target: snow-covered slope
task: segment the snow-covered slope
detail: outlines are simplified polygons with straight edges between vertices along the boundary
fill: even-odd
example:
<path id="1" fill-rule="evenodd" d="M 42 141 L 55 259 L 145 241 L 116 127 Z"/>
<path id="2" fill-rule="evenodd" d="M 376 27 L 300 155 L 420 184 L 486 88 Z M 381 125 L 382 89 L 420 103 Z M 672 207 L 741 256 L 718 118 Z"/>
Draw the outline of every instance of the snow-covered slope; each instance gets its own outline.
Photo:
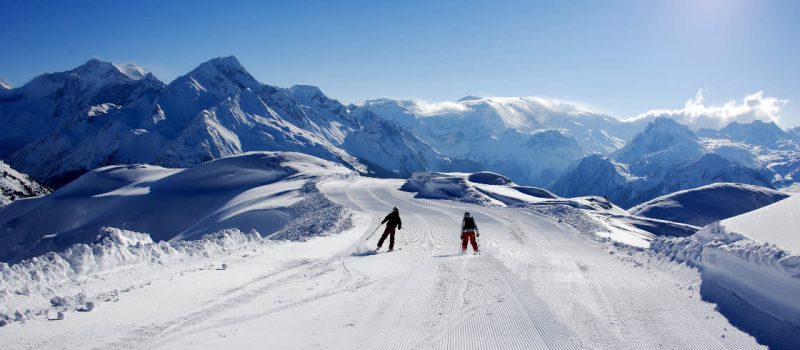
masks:
<path id="1" fill-rule="evenodd" d="M 549 183 L 574 162 L 589 153 L 609 153 L 623 146 L 639 126 L 621 122 L 611 117 L 597 114 L 565 102 L 549 100 L 534 97 L 480 98 L 472 96 L 458 101 L 433 104 L 421 102 L 384 99 L 369 101 L 354 110 L 369 111 L 409 130 L 443 154 L 453 159 L 465 159 L 478 163 L 486 170 L 500 172 L 522 183 L 541 186 Z"/>
<path id="2" fill-rule="evenodd" d="M 736 153 L 727 149 L 719 154 L 713 152 L 724 147 L 710 149 L 687 127 L 667 118 L 657 118 L 623 148 L 613 153 L 606 158 L 594 156 L 584 158 L 548 187 L 556 193 L 563 196 L 604 195 L 615 203 L 624 207 L 629 207 L 669 193 L 719 182 L 733 182 L 749 184 L 773 188 L 768 169 L 746 162 L 749 166 L 736 162 Z M 753 159 L 745 156 L 744 160 Z"/>
<path id="3" fill-rule="evenodd" d="M 317 194 L 315 184 L 321 177 L 346 176 L 351 172 L 340 165 L 302 154 L 269 152 L 265 153 L 252 153 L 215 160 L 184 170 L 145 165 L 111 166 L 92 171 L 45 197 L 13 203 L 0 211 L 0 226 L 4 227 L 1 237 L 4 243 L 0 248 L 0 261 L 17 261 L 49 251 L 57 251 L 76 243 L 88 243 L 94 241 L 100 228 L 108 226 L 148 233 L 155 241 L 196 239 L 205 234 L 228 228 L 237 228 L 244 232 L 255 230 L 265 236 L 290 239 L 321 234 L 321 225 L 334 225 L 344 218 L 341 211 Z M 302 215 L 313 213 L 317 218 L 303 223 L 298 220 L 309 220 Z M 296 225 L 304 226 L 305 232 L 297 232 Z"/>
<path id="4" fill-rule="evenodd" d="M 234 56 L 211 59 L 167 85 L 134 65 L 115 65 L 94 59 L 71 71 L 41 75 L 20 88 L 0 91 L 0 122 L 9 132 L 0 134 L 0 156 L 17 168 L 46 183 L 59 187 L 85 172 L 105 165 L 143 163 L 174 167 L 190 167 L 209 160 L 250 151 L 296 151 L 344 164 L 355 170 L 403 177 L 416 170 L 446 169 L 452 162 L 407 131 L 368 115 L 352 115 L 347 107 L 327 97 L 316 87 L 300 86 L 284 89 L 262 84 L 249 74 Z"/>
<path id="5" fill-rule="evenodd" d="M 12 88 L 11 85 L 1 78 L 0 79 L 0 90 L 8 90 Z"/>
<path id="6" fill-rule="evenodd" d="M 0 207 L 6 206 L 13 201 L 18 199 L 43 195 L 49 193 L 50 191 L 36 182 L 28 176 L 17 171 L 4 162 L 0 160 Z"/>
<path id="7" fill-rule="evenodd" d="M 652 249 L 699 268 L 707 285 L 703 296 L 717 303 L 722 311 L 739 316 L 735 325 L 756 335 L 760 342 L 768 344 L 775 348 L 795 348 L 800 338 L 800 304 L 797 297 L 800 286 L 800 210 L 800 196 L 795 195 L 778 202 L 744 214 L 710 224 L 694 235 L 686 238 L 660 238 L 653 241 Z"/>
<path id="8" fill-rule="evenodd" d="M 337 349 L 430 348 L 459 349 L 571 349 L 592 348 L 627 349 L 689 348 L 698 349 L 747 349 L 760 348 L 751 336 L 735 328 L 713 304 L 702 300 L 698 286 L 702 283 L 696 271 L 636 249 L 593 236 L 595 220 L 565 206 L 543 208 L 475 205 L 458 201 L 422 199 L 398 189 L 405 180 L 356 177 L 325 180 L 318 186 L 321 194 L 352 212 L 352 229 L 303 241 L 264 240 L 236 231 L 227 231 L 197 241 L 149 242 L 143 234 L 118 229 L 104 229 L 102 241 L 29 260 L 27 264 L 0 265 L 4 288 L 0 288 L 0 322 L 11 322 L 0 329 L 0 348 L 95 348 L 202 349 L 274 347 L 284 349 L 326 348 Z M 375 247 L 379 234 L 370 235 L 393 205 L 399 207 L 403 222 L 393 253 L 357 254 Z M 464 211 L 472 212 L 481 230 L 481 255 L 459 255 L 459 224 Z M 501 186 L 503 178 L 482 174 L 471 177 L 471 183 Z"/>
<path id="9" fill-rule="evenodd" d="M 773 203 L 789 196 L 773 189 L 751 185 L 731 183 L 716 183 L 711 185 L 680 191 L 656 198 L 636 206 L 628 210 L 633 215 L 684 223 L 698 226 L 702 226 L 751 211 Z"/>

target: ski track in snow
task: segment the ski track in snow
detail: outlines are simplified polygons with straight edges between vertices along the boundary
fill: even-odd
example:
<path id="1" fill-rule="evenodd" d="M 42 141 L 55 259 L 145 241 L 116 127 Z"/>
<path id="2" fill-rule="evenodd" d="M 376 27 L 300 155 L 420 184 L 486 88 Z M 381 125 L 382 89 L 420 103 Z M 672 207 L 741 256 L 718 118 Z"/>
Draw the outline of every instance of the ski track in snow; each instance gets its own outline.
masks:
<path id="1" fill-rule="evenodd" d="M 672 348 L 715 349 L 746 349 L 759 347 L 751 337 L 735 329 L 709 304 L 700 300 L 698 272 L 644 252 L 603 243 L 538 213 L 516 208 L 492 208 L 450 201 L 413 199 L 413 194 L 396 190 L 403 181 L 361 178 L 327 181 L 320 186 L 323 193 L 354 211 L 354 228 L 340 235 L 299 243 L 282 254 L 264 254 L 230 262 L 232 267 L 223 271 L 193 271 L 179 277 L 161 280 L 125 295 L 119 302 L 102 304 L 92 313 L 82 313 L 58 322 L 32 321 L 0 328 L 0 348 L 87 347 L 99 349 L 252 348 L 476 349 L 481 348 L 522 349 L 649 349 Z M 404 226 L 396 234 L 396 253 L 361 256 L 350 255 L 393 206 L 399 207 Z M 460 255 L 459 226 L 464 210 L 473 213 L 480 228 L 482 256 Z M 383 230 L 378 230 L 367 244 L 374 248 Z M 121 309 L 137 313 L 135 317 L 117 317 Z M 304 256 L 304 248 L 316 251 Z M 156 307 L 145 303 L 157 299 Z"/>

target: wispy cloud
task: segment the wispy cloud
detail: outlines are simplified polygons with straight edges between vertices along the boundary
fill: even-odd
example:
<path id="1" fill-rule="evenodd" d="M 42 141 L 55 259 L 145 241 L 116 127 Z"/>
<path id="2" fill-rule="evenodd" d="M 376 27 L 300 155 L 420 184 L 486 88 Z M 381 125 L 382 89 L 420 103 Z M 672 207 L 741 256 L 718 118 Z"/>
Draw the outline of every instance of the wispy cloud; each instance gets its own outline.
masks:
<path id="1" fill-rule="evenodd" d="M 706 105 L 704 99 L 704 89 L 700 89 L 694 98 L 687 101 L 684 107 L 680 109 L 662 109 L 652 110 L 634 117 L 630 121 L 642 121 L 660 117 L 668 117 L 686 125 L 695 130 L 705 128 L 720 129 L 732 122 L 748 123 L 757 120 L 779 123 L 781 109 L 789 101 L 764 95 L 762 90 L 744 97 L 741 102 L 731 100 L 720 106 Z"/>

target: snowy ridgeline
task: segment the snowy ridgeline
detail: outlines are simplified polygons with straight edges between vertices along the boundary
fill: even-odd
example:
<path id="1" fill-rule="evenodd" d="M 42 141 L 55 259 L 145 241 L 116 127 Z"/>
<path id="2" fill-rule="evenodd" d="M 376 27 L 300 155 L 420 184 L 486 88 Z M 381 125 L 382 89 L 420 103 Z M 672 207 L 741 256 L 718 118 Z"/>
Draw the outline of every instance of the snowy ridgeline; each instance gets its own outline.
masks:
<path id="1" fill-rule="evenodd" d="M 169 242 L 155 242 L 146 234 L 112 228 L 102 228 L 95 243 L 73 245 L 58 253 L 52 252 L 11 265 L 0 262 L 0 326 L 13 321 L 23 321 L 28 318 L 45 316 L 51 319 L 62 319 L 66 310 L 91 311 L 97 302 L 116 300 L 119 294 L 142 285 L 153 271 L 178 262 L 199 264 L 206 257 L 254 250 L 268 243 L 255 231 L 244 233 L 235 229 L 221 231 L 203 236 L 200 240 Z"/>
<path id="2" fill-rule="evenodd" d="M 761 330 L 767 337 L 779 338 L 783 329 L 800 324 L 800 303 L 798 299 L 800 288 L 800 216 L 800 196 L 795 195 L 789 198 L 754 211 L 708 225 L 692 237 L 680 238 L 657 238 L 652 243 L 652 249 L 700 269 L 704 281 L 732 292 L 748 305 L 769 316 L 766 321 L 771 329 Z M 712 291 L 708 297 L 713 300 L 725 298 Z M 745 327 L 763 327 L 755 325 L 745 325 Z"/>
<path id="3" fill-rule="evenodd" d="M 662 196 L 636 206 L 628 210 L 631 214 L 701 226 L 742 214 L 771 204 L 789 197 L 785 193 L 768 188 L 752 185 L 732 183 L 716 183 L 709 185 L 676 192 Z"/>
<path id="4" fill-rule="evenodd" d="M 632 215 L 602 197 L 591 196 L 572 198 L 561 198 L 543 189 L 526 186 L 519 186 L 504 176 L 489 172 L 469 174 L 463 173 L 451 173 L 417 172 L 402 186 L 401 190 L 417 193 L 417 198 L 444 199 L 489 206 L 508 206 L 537 212 L 551 217 L 560 222 L 564 222 L 574 227 L 580 232 L 606 238 L 636 247 L 647 248 L 650 240 L 659 235 L 680 236 L 691 235 L 700 228 L 695 226 Z"/>

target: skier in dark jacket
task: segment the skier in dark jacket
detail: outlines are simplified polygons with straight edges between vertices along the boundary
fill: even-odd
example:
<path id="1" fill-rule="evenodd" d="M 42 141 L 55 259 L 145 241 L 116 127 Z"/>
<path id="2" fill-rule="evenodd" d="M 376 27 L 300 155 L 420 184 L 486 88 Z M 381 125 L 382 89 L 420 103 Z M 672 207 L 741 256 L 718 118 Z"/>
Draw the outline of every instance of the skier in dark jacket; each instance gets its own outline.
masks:
<path id="1" fill-rule="evenodd" d="M 378 243 L 376 250 L 381 248 L 388 235 L 390 239 L 389 244 L 389 251 L 393 250 L 395 239 L 395 228 L 402 229 L 402 222 L 400 217 L 398 208 L 394 207 L 391 212 L 384 218 L 381 224 L 386 223 L 386 227 Z"/>
<path id="2" fill-rule="evenodd" d="M 462 238 L 462 254 L 466 253 L 468 242 L 472 245 L 474 253 L 479 253 L 478 248 L 476 240 L 476 236 L 479 236 L 479 232 L 476 224 L 473 217 L 471 216 L 469 212 L 466 212 L 462 221 L 461 240 Z"/>

